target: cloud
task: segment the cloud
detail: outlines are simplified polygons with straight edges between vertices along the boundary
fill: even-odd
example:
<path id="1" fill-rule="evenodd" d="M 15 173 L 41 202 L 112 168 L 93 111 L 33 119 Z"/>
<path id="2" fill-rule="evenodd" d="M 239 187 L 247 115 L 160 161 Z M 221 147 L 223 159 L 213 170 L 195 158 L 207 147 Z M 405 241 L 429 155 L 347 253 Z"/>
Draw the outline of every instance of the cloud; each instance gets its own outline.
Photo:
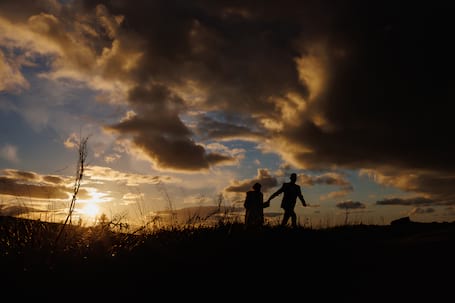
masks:
<path id="1" fill-rule="evenodd" d="M 25 89 L 29 88 L 29 83 L 25 78 L 20 71 L 17 63 L 11 61 L 6 59 L 1 49 L 0 50 L 0 92 L 3 91 L 20 92 L 21 89 Z"/>
<path id="2" fill-rule="evenodd" d="M 442 205 L 451 205 L 455 204 L 455 194 L 453 191 L 453 187 L 455 183 L 455 176 L 450 172 L 421 171 L 415 170 L 404 170 L 388 169 L 383 171 L 369 170 L 361 170 L 360 175 L 367 175 L 378 183 L 387 186 L 392 186 L 403 190 L 422 195 L 416 200 L 412 199 L 404 200 L 413 203 L 417 201 Z M 399 199 L 391 199 L 391 201 L 404 201 L 398 198 Z"/>
<path id="3" fill-rule="evenodd" d="M 335 191 L 330 192 L 324 195 L 320 196 L 320 200 L 325 200 L 335 198 L 339 198 L 347 195 L 353 191 L 353 187 L 349 186 L 342 188 L 341 190 Z"/>
<path id="4" fill-rule="evenodd" d="M 17 151 L 17 147 L 13 145 L 10 144 L 6 144 L 2 147 L 0 147 L 0 158 L 2 158 L 8 161 L 15 163 L 19 162 L 19 159 Z"/>
<path id="5" fill-rule="evenodd" d="M 75 133 L 71 133 L 67 139 L 65 139 L 64 144 L 65 147 L 69 149 L 73 149 L 78 147 L 80 143 L 80 136 L 79 136 Z"/>
<path id="6" fill-rule="evenodd" d="M 433 200 L 422 197 L 416 197 L 412 198 L 405 198 L 407 199 L 399 198 L 392 198 L 376 201 L 377 206 L 378 205 L 394 205 L 415 206 L 427 206 L 433 204 L 434 202 Z"/>
<path id="7" fill-rule="evenodd" d="M 340 202 L 336 204 L 336 207 L 342 209 L 348 210 L 353 209 L 361 209 L 365 208 L 365 204 L 361 202 L 355 201 L 343 201 L 345 202 Z"/>
<path id="8" fill-rule="evenodd" d="M 45 175 L 30 171 L 26 171 L 11 169 L 5 169 L 1 171 L 3 175 L 0 175 L 0 195 L 7 195 L 17 197 L 26 197 L 31 199 L 32 202 L 35 199 L 45 200 L 48 202 L 52 200 L 62 200 L 69 199 L 74 193 L 74 177 L 65 177 L 54 175 Z M 90 190 L 85 188 L 80 188 L 77 196 L 81 199 L 87 199 L 91 198 Z"/>
<path id="9" fill-rule="evenodd" d="M 332 172 L 328 172 L 326 173 L 322 173 L 324 174 L 314 176 L 305 174 L 299 174 L 298 177 L 298 182 L 299 182 L 303 185 L 313 186 L 316 185 L 334 185 L 346 187 L 352 187 L 352 186 L 348 180 L 346 180 L 345 176 L 339 173 Z"/>
<path id="10" fill-rule="evenodd" d="M 39 182 L 41 178 L 40 177 L 37 173 L 33 172 L 16 170 L 12 169 L 5 169 L 1 172 L 8 178 L 22 180 L 26 182 Z"/>
<path id="11" fill-rule="evenodd" d="M 335 172 L 328 172 L 318 175 L 298 174 L 298 183 L 304 186 L 326 185 L 329 186 L 336 186 L 340 187 L 340 190 L 330 192 L 324 195 L 320 195 L 320 200 L 324 200 L 342 197 L 347 195 L 352 192 L 354 189 L 353 185 L 349 182 L 343 174 Z"/>
<path id="12" fill-rule="evenodd" d="M 133 145 L 147 156 L 157 169 L 167 169 L 193 171 L 204 170 L 212 166 L 230 163 L 235 160 L 224 155 L 207 153 L 203 146 L 194 141 L 193 135 L 182 122 L 179 115 L 185 113 L 187 105 L 196 105 L 203 111 L 219 110 L 226 117 L 230 111 L 235 117 L 242 114 L 255 124 L 243 125 L 215 120 L 202 119 L 195 129 L 207 139 L 258 138 L 262 134 L 251 129 L 261 130 L 261 121 L 268 121 L 268 115 L 275 115 L 275 107 L 269 99 L 278 84 L 282 93 L 288 96 L 286 80 L 299 84 L 292 56 L 286 48 L 276 47 L 270 48 L 270 44 L 275 37 L 259 36 L 256 42 L 263 47 L 262 56 L 256 56 L 252 51 L 251 33 L 262 31 L 251 26 L 252 32 L 245 33 L 235 21 L 237 17 L 225 13 L 226 9 L 217 5 L 204 7 L 197 3 L 189 2 L 183 6 L 158 1 L 153 3 L 141 2 L 142 10 L 137 10 L 137 5 L 131 6 L 125 2 L 121 7 L 110 6 L 111 11 L 120 11 L 136 34 L 137 39 L 144 42 L 141 45 L 142 55 L 136 68 L 132 70 L 129 79 L 136 85 L 129 90 L 128 101 L 138 115 L 128 121 L 123 121 L 106 128 L 116 131 L 118 135 L 129 135 Z M 267 72 L 270 63 L 279 60 L 284 65 L 277 64 L 273 74 Z M 201 130 L 206 130 L 209 123 L 217 128 L 211 132 L 202 134 Z M 196 86 L 200 96 L 195 98 L 187 93 L 193 91 Z M 227 21 L 227 27 L 217 26 L 217 19 Z M 162 20 L 166 20 L 167 27 L 155 26 Z M 297 92 L 306 90 L 297 84 Z M 229 11 L 247 11 L 253 8 Z M 143 15 L 140 11 L 148 11 L 147 16 Z M 273 36 L 277 33 L 269 33 Z"/>
<path id="13" fill-rule="evenodd" d="M 284 162 L 301 169 L 373 169 L 389 178 L 388 184 L 428 196 L 436 201 L 454 201 L 453 192 L 455 166 L 451 104 L 453 99 L 451 68 L 454 62 L 454 47 L 446 37 L 451 35 L 451 11 L 448 5 L 432 9 L 431 4 L 401 7 L 391 0 L 367 6 L 361 1 L 329 2 L 288 1 L 270 2 L 243 1 L 234 3 L 197 1 L 120 1 L 73 1 L 65 5 L 54 1 L 20 2 L 21 11 L 13 1 L 2 1 L 0 17 L 0 38 L 3 72 L 14 76 L 9 84 L 3 83 L 4 89 L 25 88 L 25 77 L 19 73 L 26 62 L 35 62 L 39 54 L 49 60 L 49 69 L 41 74 L 51 80 L 68 78 L 79 81 L 100 92 L 100 100 L 108 104 L 121 103 L 136 115 L 111 123 L 105 123 L 105 129 L 131 144 L 131 151 L 146 157 L 156 169 L 194 172 L 234 163 L 232 155 L 209 151 L 205 147 L 210 140 L 228 140 L 239 139 L 257 142 L 280 156 Z M 183 119 L 191 110 L 202 113 L 189 126 Z M 416 177 L 405 176 L 411 171 Z"/>
<path id="14" fill-rule="evenodd" d="M 196 132 L 199 135 L 203 137 L 209 138 L 213 140 L 245 140 L 258 141 L 264 138 L 264 130 L 257 130 L 251 129 L 252 122 L 247 119 L 243 122 L 241 121 L 235 122 L 226 122 L 220 121 L 210 117 L 205 116 L 201 116 L 198 122 Z"/>
<path id="15" fill-rule="evenodd" d="M 421 215 L 426 214 L 430 214 L 435 212 L 435 209 L 430 207 L 426 208 L 415 207 L 417 208 L 413 208 L 410 212 L 411 216 L 412 214 Z"/>
<path id="16" fill-rule="evenodd" d="M 11 170 L 5 170 L 4 172 L 7 176 L 0 176 L 0 194 L 5 195 L 9 195 L 19 197 L 25 197 L 43 199 L 69 199 L 72 188 L 61 183 L 59 177 L 47 176 L 43 178 L 36 173 L 30 172 Z M 81 195 L 84 193 L 81 190 Z"/>
<path id="17" fill-rule="evenodd" d="M 154 176 L 146 174 L 139 174 L 123 172 L 113 169 L 109 167 L 105 167 L 92 165 L 93 166 L 87 166 L 84 171 L 84 177 L 92 182 L 108 182 L 123 183 L 128 186 L 136 186 L 142 184 L 157 184 L 162 183 L 177 182 L 178 180 L 174 178 L 167 176 Z"/>
<path id="18" fill-rule="evenodd" d="M 266 191 L 269 189 L 274 187 L 278 184 L 276 178 L 271 175 L 268 169 L 258 169 L 256 177 L 251 179 L 246 179 L 238 181 L 236 180 L 223 190 L 227 192 L 239 193 L 243 193 L 251 189 L 253 185 L 257 182 L 262 185 L 262 191 Z"/>
<path id="19" fill-rule="evenodd" d="M 138 201 L 142 201 L 144 198 L 144 194 L 142 193 L 127 193 L 123 195 L 122 199 L 123 203 L 127 205 L 132 204 L 138 204 Z"/>
<path id="20" fill-rule="evenodd" d="M 41 210 L 31 207 L 20 205 L 16 205 L 8 206 L 0 205 L 0 214 L 3 216 L 19 216 L 24 214 L 40 212 L 44 212 Z"/>
<path id="21" fill-rule="evenodd" d="M 145 154 L 146 157 L 152 162 L 155 169 L 162 170 L 166 169 L 180 171 L 193 171 L 206 170 L 212 165 L 219 163 L 230 163 L 235 160 L 228 156 L 216 153 L 207 153 L 202 145 L 198 144 L 186 136 L 177 136 L 166 131 L 163 133 L 156 132 L 160 128 L 154 128 L 151 124 L 149 128 L 143 126 L 142 121 L 131 121 L 132 125 L 138 123 L 140 126 L 122 124 L 110 128 L 117 130 L 121 133 L 127 128 L 136 133 L 133 137 L 132 142 L 137 149 Z"/>

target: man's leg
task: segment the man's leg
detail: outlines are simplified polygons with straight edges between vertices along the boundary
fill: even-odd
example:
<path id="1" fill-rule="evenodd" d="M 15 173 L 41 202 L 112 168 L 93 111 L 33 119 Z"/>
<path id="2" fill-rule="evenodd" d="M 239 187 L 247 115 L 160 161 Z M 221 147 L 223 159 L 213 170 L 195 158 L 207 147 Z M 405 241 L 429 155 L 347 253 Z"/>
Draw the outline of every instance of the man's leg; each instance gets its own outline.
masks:
<path id="1" fill-rule="evenodd" d="M 291 211 L 290 214 L 292 225 L 293 227 L 297 227 L 297 217 L 295 212 L 293 211 Z"/>
<path id="2" fill-rule="evenodd" d="M 282 219 L 281 226 L 285 226 L 287 223 L 290 217 L 290 215 L 288 211 L 286 209 L 285 211 Z"/>

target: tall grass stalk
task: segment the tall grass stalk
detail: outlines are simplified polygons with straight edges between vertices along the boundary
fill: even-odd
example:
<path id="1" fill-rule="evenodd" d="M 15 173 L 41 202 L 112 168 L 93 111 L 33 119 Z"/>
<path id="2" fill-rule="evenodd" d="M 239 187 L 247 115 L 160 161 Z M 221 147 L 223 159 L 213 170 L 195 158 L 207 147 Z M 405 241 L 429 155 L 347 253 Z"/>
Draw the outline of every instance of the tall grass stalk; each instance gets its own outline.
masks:
<path id="1" fill-rule="evenodd" d="M 176 213 L 174 207 L 174 206 L 165 186 L 160 179 L 157 184 L 157 185 L 164 196 L 169 208 L 171 218 L 171 224 L 170 222 L 171 227 L 175 227 L 176 226 L 178 222 Z"/>
<path id="2" fill-rule="evenodd" d="M 76 171 L 76 175 L 73 189 L 73 193 L 68 213 L 66 219 L 62 225 L 60 230 L 57 236 L 55 242 L 55 246 L 60 238 L 66 225 L 69 221 L 71 225 L 72 215 L 75 208 L 76 199 L 80 188 L 84 173 L 85 164 L 87 156 L 87 146 L 88 136 L 80 140 L 78 147 L 78 161 Z"/>

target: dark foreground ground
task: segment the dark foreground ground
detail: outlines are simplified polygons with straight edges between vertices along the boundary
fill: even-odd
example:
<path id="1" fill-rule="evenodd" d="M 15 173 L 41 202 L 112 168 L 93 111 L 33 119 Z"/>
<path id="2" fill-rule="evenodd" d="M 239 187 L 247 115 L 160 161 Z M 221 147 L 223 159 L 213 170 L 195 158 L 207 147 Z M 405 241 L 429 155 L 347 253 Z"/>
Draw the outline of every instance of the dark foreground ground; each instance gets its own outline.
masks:
<path id="1" fill-rule="evenodd" d="M 177 231 L 168 231 L 153 235 L 137 237 L 123 235 L 119 241 L 115 236 L 98 238 L 83 247 L 79 246 L 58 248 L 38 244 L 45 241 L 46 233 L 36 234 L 27 241 L 38 242 L 32 245 L 27 242 L 13 251 L 6 240 L 13 229 L 3 228 L 3 251 L 0 261 L 2 281 L 0 285 L 2 296 L 16 300 L 24 299 L 63 302 L 68 300 L 73 301 L 105 302 L 120 301 L 223 301 L 254 302 L 265 301 L 284 302 L 294 300 L 307 302 L 455 302 L 455 223 L 411 223 L 394 226 L 368 226 L 364 225 L 346 226 L 321 230 L 268 227 L 258 231 L 246 231 L 242 225 L 228 225 L 209 230 Z M 0 220 L 0 225 L 8 222 Z"/>

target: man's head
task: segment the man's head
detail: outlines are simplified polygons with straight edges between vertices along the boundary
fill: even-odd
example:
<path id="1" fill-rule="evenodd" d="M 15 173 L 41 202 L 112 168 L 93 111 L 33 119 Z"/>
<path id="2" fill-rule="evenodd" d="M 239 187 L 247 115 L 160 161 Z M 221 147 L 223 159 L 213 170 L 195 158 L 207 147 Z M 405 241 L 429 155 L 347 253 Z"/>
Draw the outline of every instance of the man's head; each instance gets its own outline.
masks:
<path id="1" fill-rule="evenodd" d="M 292 173 L 290 176 L 291 183 L 292 182 L 294 182 L 295 183 L 297 179 L 297 177 L 296 173 Z"/>
<path id="2" fill-rule="evenodd" d="M 256 191 L 260 191 L 261 187 L 261 184 L 260 183 L 256 183 L 251 187 Z"/>

